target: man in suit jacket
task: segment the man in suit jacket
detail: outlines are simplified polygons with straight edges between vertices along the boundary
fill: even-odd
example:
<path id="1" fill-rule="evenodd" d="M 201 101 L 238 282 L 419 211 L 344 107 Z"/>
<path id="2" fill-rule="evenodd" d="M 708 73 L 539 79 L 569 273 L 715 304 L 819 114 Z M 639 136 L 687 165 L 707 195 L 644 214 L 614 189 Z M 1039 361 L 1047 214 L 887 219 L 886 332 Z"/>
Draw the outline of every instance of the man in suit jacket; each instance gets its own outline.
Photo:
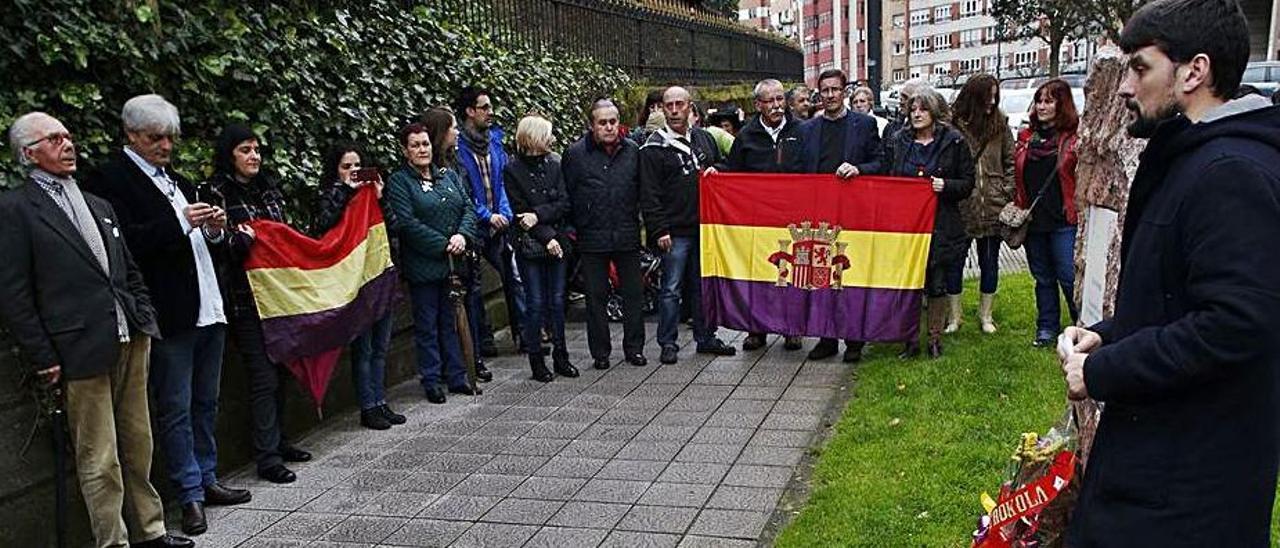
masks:
<path id="1" fill-rule="evenodd" d="M 116 216 L 107 201 L 81 192 L 73 176 L 76 170 L 76 150 L 70 134 L 59 120 L 38 111 L 18 118 L 9 132 L 10 143 L 21 164 L 33 165 L 26 186 L 0 196 L 0 286 L 0 318 L 16 340 L 31 371 L 50 383 L 61 383 L 64 389 L 68 427 L 75 453 L 76 468 L 97 546 L 194 546 L 191 541 L 166 535 L 162 504 L 149 480 L 152 446 L 146 391 L 148 360 L 151 339 L 159 335 L 148 293 L 127 249 Z"/>
<path id="2" fill-rule="evenodd" d="M 215 428 L 227 320 L 210 249 L 225 243 L 226 213 L 197 199 L 194 185 L 169 168 L 174 142 L 181 129 L 177 108 L 158 95 L 142 95 L 125 102 L 121 116 L 129 144 L 86 179 L 85 190 L 109 200 L 113 207 L 130 250 L 149 289 L 163 339 L 152 342 L 150 376 L 159 441 L 164 453 L 168 472 L 183 512 L 182 530 L 188 534 L 202 534 L 207 528 L 204 505 L 238 504 L 250 500 L 250 492 L 221 486 L 216 475 L 217 458 Z"/>
<path id="3" fill-rule="evenodd" d="M 1079 547 L 1142 546 L 1181 547 L 1218 546 L 1269 547 L 1280 449 L 1280 354 L 1275 351 L 1280 335 L 1280 263 L 1273 250 L 1280 239 L 1280 111 L 1257 94 L 1231 100 L 1249 60 L 1248 22 L 1236 0 L 1159 0 L 1146 4 L 1130 18 L 1118 39 L 1130 67 L 1117 92 L 1131 110 L 1129 134 L 1148 140 L 1132 185 L 1123 227 L 1121 273 L 1113 317 L 1087 328 L 1068 327 L 1065 335 L 1073 347 L 1059 351 L 1070 398 L 1090 397 L 1105 402 L 1066 544 Z"/>
<path id="4" fill-rule="evenodd" d="M 846 74 L 838 69 L 829 69 L 819 74 L 819 93 L 822 100 L 822 113 L 801 125 L 799 134 L 802 145 L 801 161 L 804 173 L 833 173 L 845 180 L 864 174 L 876 174 L 881 172 L 881 143 L 876 120 L 870 116 L 850 110 L 846 103 L 848 95 L 848 82 Z M 811 351 L 808 357 L 812 360 L 825 359 L 837 354 L 837 339 L 823 338 Z M 847 340 L 843 359 L 847 364 L 860 360 L 864 342 Z"/>

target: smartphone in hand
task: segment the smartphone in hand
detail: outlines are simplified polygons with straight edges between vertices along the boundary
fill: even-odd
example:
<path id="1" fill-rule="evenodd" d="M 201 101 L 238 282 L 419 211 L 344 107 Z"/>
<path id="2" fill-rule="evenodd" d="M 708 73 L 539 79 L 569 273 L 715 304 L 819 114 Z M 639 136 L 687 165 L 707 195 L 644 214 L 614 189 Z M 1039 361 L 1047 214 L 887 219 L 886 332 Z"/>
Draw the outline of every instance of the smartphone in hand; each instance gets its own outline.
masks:
<path id="1" fill-rule="evenodd" d="M 351 180 L 358 185 L 363 185 L 375 183 L 381 179 L 377 168 L 368 167 L 366 168 L 361 168 L 353 171 L 350 176 Z"/>

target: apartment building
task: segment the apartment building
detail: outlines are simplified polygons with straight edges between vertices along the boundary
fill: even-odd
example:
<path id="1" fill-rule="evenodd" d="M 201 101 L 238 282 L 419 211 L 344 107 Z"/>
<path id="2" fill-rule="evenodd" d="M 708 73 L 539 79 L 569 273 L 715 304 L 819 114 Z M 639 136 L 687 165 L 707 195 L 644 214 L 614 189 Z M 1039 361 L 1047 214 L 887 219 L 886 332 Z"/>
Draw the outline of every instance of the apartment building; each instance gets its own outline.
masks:
<path id="1" fill-rule="evenodd" d="M 814 86 L 819 73 L 830 68 L 842 69 L 854 80 L 866 81 L 878 86 L 884 78 L 881 63 L 881 12 L 883 0 L 797 0 L 800 15 L 798 23 L 800 40 L 805 57 L 805 81 Z"/>
<path id="2" fill-rule="evenodd" d="M 739 0 L 738 22 L 760 30 L 771 31 L 800 43 L 800 39 L 798 22 L 799 18 L 798 13 L 801 0 Z"/>

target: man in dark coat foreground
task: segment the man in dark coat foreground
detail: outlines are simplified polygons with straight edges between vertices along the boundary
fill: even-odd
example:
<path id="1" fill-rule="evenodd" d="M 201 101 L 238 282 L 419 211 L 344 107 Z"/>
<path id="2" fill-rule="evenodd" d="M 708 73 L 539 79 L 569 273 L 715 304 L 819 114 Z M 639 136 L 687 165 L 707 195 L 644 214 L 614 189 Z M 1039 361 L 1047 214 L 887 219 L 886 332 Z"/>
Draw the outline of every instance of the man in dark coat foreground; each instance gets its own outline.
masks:
<path id="1" fill-rule="evenodd" d="M 1280 239 L 1280 110 L 1261 97 L 1226 102 L 1237 87 L 1249 56 L 1248 26 L 1236 0 L 1158 0 L 1144 6 L 1125 26 L 1119 45 L 1132 56 L 1120 92 L 1134 114 L 1130 135 L 1151 138 L 1132 185 L 1123 234 L 1123 264 L 1114 317 L 1086 329 L 1068 328 L 1064 334 L 1073 347 L 1063 351 L 1063 368 L 1071 398 L 1091 397 L 1105 403 L 1068 540 L 1070 546 L 1267 546 L 1277 476 L 1280 355 L 1280 260 L 1274 251 Z"/>

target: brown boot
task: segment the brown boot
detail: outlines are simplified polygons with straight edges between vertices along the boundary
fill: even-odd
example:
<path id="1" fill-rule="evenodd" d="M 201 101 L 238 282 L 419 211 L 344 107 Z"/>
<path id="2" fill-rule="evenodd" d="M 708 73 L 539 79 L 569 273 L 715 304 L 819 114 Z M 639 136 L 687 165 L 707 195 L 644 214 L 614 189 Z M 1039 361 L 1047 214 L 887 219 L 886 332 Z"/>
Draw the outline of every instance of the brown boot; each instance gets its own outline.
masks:
<path id="1" fill-rule="evenodd" d="M 929 298 L 928 319 L 928 332 L 929 338 L 928 353 L 931 358 L 939 358 L 942 354 L 942 348 L 941 337 L 945 326 L 948 310 L 946 297 Z"/>

